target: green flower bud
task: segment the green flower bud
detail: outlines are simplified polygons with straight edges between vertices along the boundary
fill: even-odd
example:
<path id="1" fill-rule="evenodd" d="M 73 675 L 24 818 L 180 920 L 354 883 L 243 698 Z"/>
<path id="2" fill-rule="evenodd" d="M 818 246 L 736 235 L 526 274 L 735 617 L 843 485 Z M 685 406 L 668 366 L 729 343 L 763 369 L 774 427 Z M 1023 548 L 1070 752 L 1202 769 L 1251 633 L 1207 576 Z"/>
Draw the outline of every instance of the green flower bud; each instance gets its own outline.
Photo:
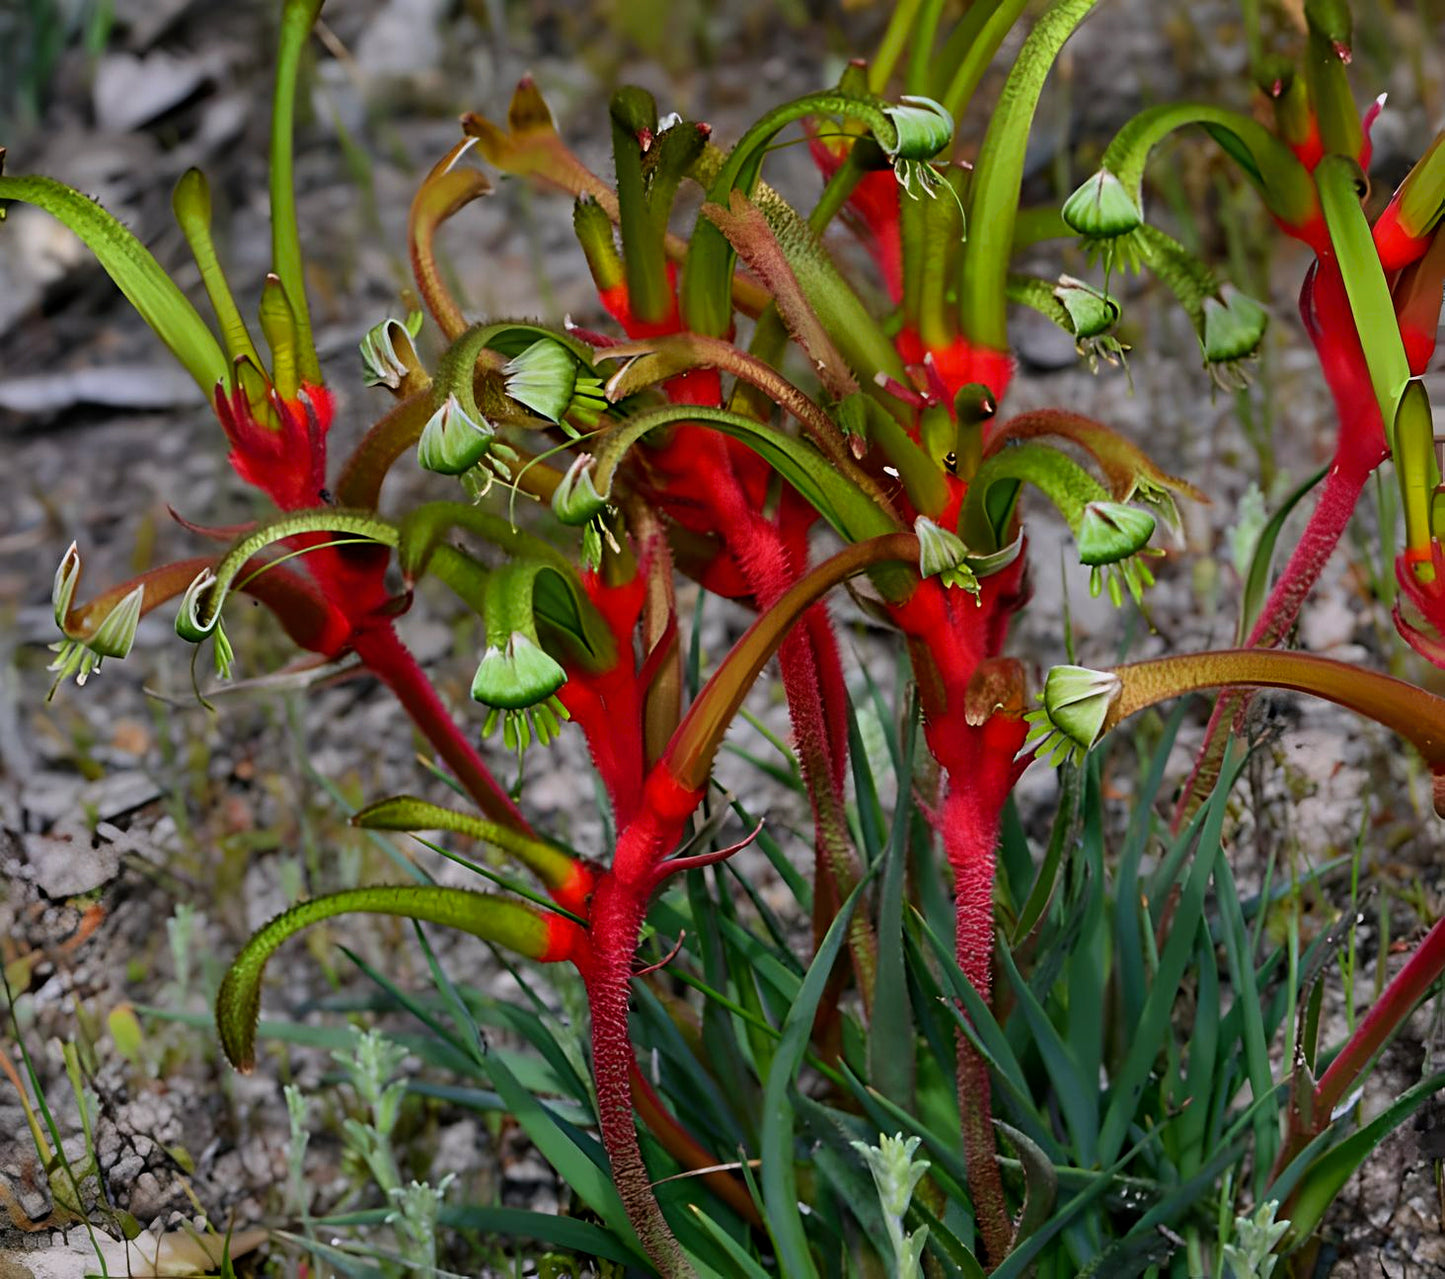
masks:
<path id="1" fill-rule="evenodd" d="M 421 366 L 413 342 L 422 325 L 422 313 L 413 311 L 404 323 L 390 317 L 370 329 L 359 345 L 363 366 L 363 384 L 369 386 L 383 385 L 392 390 L 398 390 L 410 373 L 420 370 Z"/>
<path id="2" fill-rule="evenodd" d="M 1125 235 L 1144 224 L 1142 212 L 1119 178 L 1107 169 L 1101 169 L 1077 189 L 1063 205 L 1062 216 L 1066 224 L 1080 235 L 1092 239 L 1107 239 Z"/>
<path id="3" fill-rule="evenodd" d="M 1217 381 L 1227 388 L 1240 386 L 1246 381 L 1240 363 L 1257 356 L 1268 322 L 1268 314 L 1259 303 L 1225 284 L 1217 295 L 1204 298 L 1201 340 L 1206 364 Z"/>
<path id="4" fill-rule="evenodd" d="M 506 393 L 538 415 L 554 422 L 559 421 L 571 402 L 578 371 L 576 357 L 558 343 L 541 338 L 510 360 L 504 367 Z"/>
<path id="5" fill-rule="evenodd" d="M 423 469 L 447 475 L 461 475 L 477 464 L 487 452 L 495 435 L 490 423 L 474 421 L 462 408 L 456 396 L 451 394 L 431 417 L 424 428 L 418 446 L 417 459 Z"/>
<path id="6" fill-rule="evenodd" d="M 1053 667 L 1047 674 L 1044 691 L 1037 698 L 1044 706 L 1025 715 L 1031 726 L 1024 748 L 1056 766 L 1069 757 L 1080 763 L 1103 731 L 1110 709 L 1122 690 L 1122 680 L 1112 672 L 1066 665 Z"/>
<path id="7" fill-rule="evenodd" d="M 1072 276 L 1063 275 L 1052 293 L 1067 312 L 1075 337 L 1082 341 L 1099 337 L 1113 328 L 1120 316 L 1120 309 L 1116 301 L 1107 294 Z"/>
<path id="8" fill-rule="evenodd" d="M 203 598 L 217 579 L 211 568 L 206 568 L 194 579 L 183 594 L 175 626 L 177 634 L 183 639 L 192 643 L 201 643 L 214 629 L 221 612 L 217 608 L 209 624 L 202 622 L 200 614 Z"/>
<path id="9" fill-rule="evenodd" d="M 105 657 L 123 658 L 127 656 L 133 644 L 144 600 L 144 586 L 137 585 L 115 605 L 91 635 L 85 638 L 67 637 L 49 646 L 57 655 L 46 669 L 56 673 L 55 686 L 73 674 L 78 685 L 83 686 L 92 672 L 98 671 Z M 78 555 L 72 557 L 68 551 L 61 568 L 73 557 L 76 568 L 67 580 L 57 573 L 58 592 L 57 611 L 61 599 L 67 604 L 78 573 Z"/>
<path id="10" fill-rule="evenodd" d="M 519 631 L 513 631 L 504 647 L 490 646 L 485 652 L 472 680 L 471 695 L 474 700 L 501 710 L 521 710 L 546 701 L 566 682 L 566 671 L 530 637 Z"/>
<path id="11" fill-rule="evenodd" d="M 1156 527 L 1155 516 L 1137 507 L 1113 501 L 1095 501 L 1087 504 L 1076 534 L 1081 563 L 1092 566 L 1112 564 L 1132 556 L 1146 546 Z"/>
<path id="12" fill-rule="evenodd" d="M 579 417 L 588 428 L 594 426 L 608 406 L 600 379 L 584 374 L 576 356 L 560 343 L 543 338 L 535 342 L 509 361 L 503 368 L 506 394 L 540 416 L 558 424 L 569 413 Z"/>
<path id="13" fill-rule="evenodd" d="M 1043 695 L 1044 710 L 1051 724 L 1084 750 L 1090 749 L 1098 740 L 1110 708 L 1122 690 L 1122 681 L 1115 673 L 1076 666 L 1062 665 L 1053 667 L 1047 675 Z"/>
<path id="14" fill-rule="evenodd" d="M 951 143 L 955 123 L 947 109 L 935 100 L 922 96 L 904 95 L 898 105 L 886 106 L 883 111 L 897 131 L 897 140 L 893 148 L 884 152 L 890 162 L 909 161 L 925 161 L 931 159 Z"/>
<path id="15" fill-rule="evenodd" d="M 578 455 L 565 472 L 552 497 L 553 510 L 562 523 L 571 526 L 585 525 L 605 511 L 609 494 L 600 494 L 595 487 L 592 473 L 596 460 L 592 454 L 583 453 Z"/>
<path id="16" fill-rule="evenodd" d="M 221 621 L 221 600 L 217 600 L 208 608 L 208 593 L 218 580 L 215 573 L 207 567 L 194 579 L 183 594 L 175 625 L 176 632 L 183 639 L 192 643 L 200 643 L 208 636 L 214 636 L 213 653 L 217 675 L 223 679 L 229 678 L 234 659 L 234 653 Z M 209 623 L 203 621 L 202 614 L 208 610 L 211 614 Z"/>

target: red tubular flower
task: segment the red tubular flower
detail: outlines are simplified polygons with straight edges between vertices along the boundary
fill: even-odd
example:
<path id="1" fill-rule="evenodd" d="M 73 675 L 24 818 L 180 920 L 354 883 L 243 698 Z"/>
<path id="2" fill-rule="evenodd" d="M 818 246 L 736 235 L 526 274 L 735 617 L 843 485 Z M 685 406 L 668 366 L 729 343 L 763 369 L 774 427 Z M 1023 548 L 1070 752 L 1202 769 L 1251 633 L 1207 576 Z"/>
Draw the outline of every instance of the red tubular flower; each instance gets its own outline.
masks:
<path id="1" fill-rule="evenodd" d="M 265 492 L 282 512 L 318 506 L 323 502 L 326 461 L 326 438 L 334 413 L 333 395 L 322 386 L 306 383 L 294 400 L 285 400 L 271 387 L 265 405 L 276 419 L 274 423 L 259 421 L 243 389 L 227 393 L 218 385 L 214 398 L 216 413 L 232 447 L 228 460 L 240 478 Z"/>
<path id="2" fill-rule="evenodd" d="M 996 401 L 1001 402 L 1006 394 L 1016 365 L 1011 354 L 972 343 L 960 334 L 944 345 L 926 346 L 917 331 L 905 326 L 895 340 L 895 346 L 902 358 L 910 365 L 923 365 L 928 358 L 942 390 L 947 394 L 939 397 L 951 401 L 963 387 L 978 382 L 990 389 Z"/>

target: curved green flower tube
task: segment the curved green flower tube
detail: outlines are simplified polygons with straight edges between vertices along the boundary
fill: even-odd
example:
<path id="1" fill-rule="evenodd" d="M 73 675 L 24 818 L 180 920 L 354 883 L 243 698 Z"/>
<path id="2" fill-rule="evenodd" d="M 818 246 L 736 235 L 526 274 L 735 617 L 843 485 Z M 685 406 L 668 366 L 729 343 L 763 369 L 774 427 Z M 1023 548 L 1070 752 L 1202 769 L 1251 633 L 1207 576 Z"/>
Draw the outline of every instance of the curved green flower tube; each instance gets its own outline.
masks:
<path id="1" fill-rule="evenodd" d="M 189 642 L 199 643 L 216 630 L 226 598 L 234 587 L 237 576 L 250 558 L 266 547 L 296 536 L 310 534 L 340 534 L 351 539 L 373 542 L 395 548 L 399 535 L 395 527 L 369 512 L 322 508 L 288 513 L 254 530 L 236 541 L 213 569 L 204 569 L 185 591 L 176 623 L 177 633 Z"/>
<path id="2" fill-rule="evenodd" d="M 253 935 L 229 967 L 217 996 L 215 1015 L 222 1046 L 228 1059 L 237 1069 L 248 1073 L 254 1066 L 262 981 L 267 963 L 282 943 L 313 924 L 347 913 L 385 914 L 445 925 L 500 945 L 539 962 L 556 962 L 574 957 L 585 936 L 577 925 L 562 915 L 546 915 L 532 907 L 500 897 L 468 890 L 424 885 L 361 887 L 302 902 L 277 916 Z"/>
<path id="3" fill-rule="evenodd" d="M 896 108 L 877 98 L 835 90 L 812 93 L 773 109 L 752 125 L 732 149 L 708 189 L 708 201 L 727 209 L 733 189 L 751 195 L 769 145 L 780 131 L 794 122 L 813 116 L 838 116 L 865 124 L 890 162 L 927 160 L 947 145 L 952 135 L 952 121 L 940 106 L 935 112 L 911 102 Z M 684 266 L 680 297 L 683 320 L 690 330 L 713 336 L 723 336 L 731 325 L 731 280 L 736 254 L 721 231 L 707 222 L 697 224 Z"/>

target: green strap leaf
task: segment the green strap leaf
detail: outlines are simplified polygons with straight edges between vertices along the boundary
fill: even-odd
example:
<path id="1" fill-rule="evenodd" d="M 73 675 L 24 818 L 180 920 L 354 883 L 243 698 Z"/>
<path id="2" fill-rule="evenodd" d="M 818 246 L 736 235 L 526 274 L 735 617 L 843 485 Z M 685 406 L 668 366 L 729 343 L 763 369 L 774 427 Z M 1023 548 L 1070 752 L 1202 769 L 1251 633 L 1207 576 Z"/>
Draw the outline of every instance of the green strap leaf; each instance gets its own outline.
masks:
<path id="1" fill-rule="evenodd" d="M 302 53 L 321 8 L 323 0 L 285 0 L 275 64 L 276 69 L 271 136 L 270 191 L 273 266 L 295 319 L 298 361 L 303 380 L 317 385 L 322 381 L 313 339 L 305 288 L 294 187 L 294 126 L 296 91 Z"/>
<path id="2" fill-rule="evenodd" d="M 968 236 L 959 265 L 959 314 L 963 332 L 970 341 L 994 351 L 1007 351 L 1006 280 L 1014 236 L 1014 224 L 1022 183 L 1026 143 L 1043 84 L 1062 46 L 1098 0 L 1054 0 L 1027 36 L 1003 88 L 976 161 L 966 218 Z"/>
<path id="3" fill-rule="evenodd" d="M 171 350 L 209 398 L 219 384 L 230 389 L 230 368 L 221 347 L 201 316 L 138 239 L 102 206 L 69 186 L 49 178 L 37 176 L 0 176 L 0 199 L 15 199 L 44 209 L 79 237 L 149 326 Z"/>
<path id="4" fill-rule="evenodd" d="M 1341 156 L 1328 155 L 1316 166 L 1315 177 L 1330 239 L 1336 254 L 1357 331 L 1362 344 L 1373 389 L 1393 447 L 1393 430 L 1397 405 L 1409 379 L 1410 370 L 1388 286 L 1360 200 L 1362 179 L 1357 163 Z"/>

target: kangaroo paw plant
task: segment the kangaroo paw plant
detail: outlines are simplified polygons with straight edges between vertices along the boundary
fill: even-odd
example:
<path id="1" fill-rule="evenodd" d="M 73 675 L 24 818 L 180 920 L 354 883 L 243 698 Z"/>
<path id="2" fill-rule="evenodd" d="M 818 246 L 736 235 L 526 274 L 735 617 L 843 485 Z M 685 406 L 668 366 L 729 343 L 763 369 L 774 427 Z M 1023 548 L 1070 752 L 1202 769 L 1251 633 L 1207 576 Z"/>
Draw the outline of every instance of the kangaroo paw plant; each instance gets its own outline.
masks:
<path id="1" fill-rule="evenodd" d="M 1064 206 L 1022 207 L 1026 145 L 1046 78 L 1095 0 L 1037 5 L 990 112 L 969 112 L 981 81 L 1028 7 L 1015 0 L 974 0 L 950 28 L 941 3 L 899 0 L 877 54 L 726 139 L 625 86 L 606 105 L 613 171 L 596 175 L 568 148 L 533 81 L 518 85 L 502 124 L 476 113 L 416 189 L 406 233 L 420 311 L 358 329 L 364 383 L 391 397 L 338 467 L 327 459 L 334 410 L 311 336 L 292 176 L 292 125 L 300 64 L 320 0 L 284 0 L 271 135 L 272 263 L 254 324 L 241 314 L 215 254 L 206 179 L 187 172 L 173 200 L 215 320 L 207 323 L 133 234 L 87 197 L 45 177 L 0 176 L 0 198 L 37 204 L 76 232 L 214 405 L 236 474 L 276 508 L 253 526 L 194 529 L 213 549 L 76 602 L 82 561 L 72 544 L 54 576 L 57 683 L 129 654 L 141 615 L 171 604 L 181 639 L 211 646 L 219 679 L 238 663 L 223 618 L 236 591 L 267 606 L 296 645 L 328 661 L 352 654 L 394 694 L 474 807 L 463 811 L 407 795 L 379 800 L 352 819 L 368 831 L 441 831 L 482 841 L 528 879 L 487 871 L 493 890 L 371 884 L 300 902 L 255 933 L 227 972 L 215 1006 L 222 1046 L 237 1068 L 253 1069 L 266 962 L 297 931 L 347 912 L 446 924 L 534 963 L 573 970 L 585 991 L 590 1072 L 560 1148 L 595 1124 L 611 1188 L 542 1145 L 608 1222 L 571 1235 L 571 1245 L 665 1275 L 846 1273 L 913 1274 L 1194 1274 L 1196 1264 L 1299 1246 L 1365 1150 L 1342 1141 L 1335 1111 L 1385 1040 L 1445 968 L 1439 924 L 1315 1083 L 1313 1042 L 1295 1067 L 1288 1118 L 1264 1048 L 1305 979 L 1255 954 L 1266 902 L 1248 926 L 1220 846 L 1228 784 L 1242 765 L 1226 733 L 1261 686 L 1313 693 L 1378 721 L 1410 741 L 1445 797 L 1445 702 L 1396 679 L 1280 649 L 1374 470 L 1393 458 L 1406 520 L 1395 621 L 1412 648 L 1445 667 L 1445 511 L 1426 384 L 1445 274 L 1445 149 L 1437 139 L 1372 224 L 1361 208 L 1374 107 L 1360 121 L 1343 74 L 1352 39 L 1344 5 L 1307 0 L 1302 70 L 1260 70 L 1276 125 L 1209 103 L 1160 104 L 1127 123 Z M 1027 534 L 1033 489 L 1063 517 L 1087 588 L 1122 610 L 1143 602 L 1183 501 L 1205 496 L 1104 423 L 1064 408 L 1009 413 L 1011 303 L 1053 320 L 1101 377 L 1122 361 L 1121 308 L 1102 280 L 1027 275 L 1018 260 L 1072 234 L 1107 267 L 1146 267 L 1185 309 L 1214 383 L 1241 386 L 1264 336 L 1268 313 L 1144 216 L 1146 162 L 1165 137 L 1190 125 L 1205 131 L 1244 174 L 1281 230 L 1311 248 L 1299 306 L 1339 418 L 1335 455 L 1310 522 L 1238 650 L 1047 674 L 1034 710 L 1027 667 L 1005 650 L 1011 621 L 1032 594 Z M 484 168 L 562 193 L 604 317 L 597 329 L 467 315 L 437 261 L 446 222 L 494 187 Z M 1147 797 L 1115 869 L 1104 866 L 1098 741 L 1124 718 L 1161 699 L 1226 687 L 1159 873 L 1143 883 Z M 712 768 L 753 684 L 775 658 L 811 824 L 811 873 L 796 871 L 767 831 L 719 848 Z M 611 846 L 577 851 L 538 827 L 485 763 L 477 739 L 494 734 L 515 755 L 581 733 L 605 799 Z M 457 721 L 403 642 L 397 623 L 429 575 L 476 621 L 475 716 Z M 906 708 L 850 679 L 828 596 L 840 586 L 906 658 Z M 1037 754 L 1064 767 L 1060 819 L 1037 868 L 1009 813 L 1015 783 Z M 678 603 L 693 584 L 751 617 L 743 636 L 705 670 Z M 730 859 L 757 839 L 812 921 L 806 955 Z M 822 179 L 816 204 L 797 209 L 765 181 L 765 162 L 798 129 Z M 381 500 L 389 473 L 415 464 L 446 494 L 396 511 Z M 1179 1050 L 1171 1014 L 1185 969 L 1196 974 L 1201 1037 Z M 1216 1188 L 1253 1134 L 1255 1210 Z M 876 274 L 856 281 L 834 260 L 834 220 L 859 237 Z M 1104 1043 L 1099 1011 L 1113 1000 L 1143 1028 L 1133 1043 Z M 505 1067 L 477 1060 L 509 1105 L 543 1122 Z M 887 819 L 873 775 L 886 759 L 897 775 L 896 811 Z M 1221 1012 L 1216 945 L 1228 948 L 1234 1010 Z M 673 207 L 686 185 L 701 196 L 690 228 Z M 745 891 L 767 937 L 730 899 Z M 664 933 L 678 945 L 642 968 Z"/>

